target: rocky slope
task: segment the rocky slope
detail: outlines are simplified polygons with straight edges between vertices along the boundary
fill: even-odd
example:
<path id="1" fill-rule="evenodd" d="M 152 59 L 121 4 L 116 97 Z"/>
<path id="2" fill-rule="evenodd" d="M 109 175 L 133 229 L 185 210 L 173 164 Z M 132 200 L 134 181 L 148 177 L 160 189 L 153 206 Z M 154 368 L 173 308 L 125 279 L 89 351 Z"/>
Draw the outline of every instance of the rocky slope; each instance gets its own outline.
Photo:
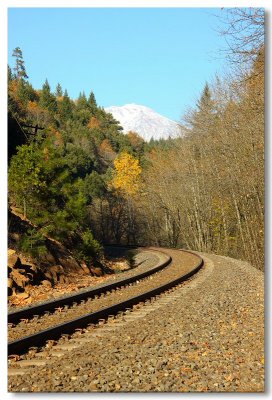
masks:
<path id="1" fill-rule="evenodd" d="M 59 242 L 46 237 L 46 243 L 47 253 L 38 260 L 33 258 L 28 255 L 21 253 L 19 243 L 22 236 L 32 226 L 30 221 L 24 220 L 20 215 L 16 215 L 15 212 L 9 212 L 8 253 L 8 281 L 7 281 L 9 301 L 10 304 L 18 305 L 23 301 L 30 304 L 34 300 L 33 295 L 37 286 L 41 286 L 45 291 L 51 289 L 58 284 L 73 284 L 79 280 L 79 285 L 82 280 L 77 277 L 89 276 L 92 277 L 99 277 L 107 273 L 113 272 L 108 265 L 103 263 L 103 265 L 99 263 L 87 266 L 84 262 L 79 262 L 74 258 L 69 250 Z"/>

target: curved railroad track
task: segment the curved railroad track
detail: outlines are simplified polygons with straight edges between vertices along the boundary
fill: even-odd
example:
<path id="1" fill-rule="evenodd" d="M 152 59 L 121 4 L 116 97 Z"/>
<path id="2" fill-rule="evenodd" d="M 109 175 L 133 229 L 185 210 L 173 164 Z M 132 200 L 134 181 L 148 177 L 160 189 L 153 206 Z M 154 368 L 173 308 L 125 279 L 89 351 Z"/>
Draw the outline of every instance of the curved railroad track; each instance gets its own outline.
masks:
<path id="1" fill-rule="evenodd" d="M 129 274 L 126 272 L 122 273 L 120 278 L 114 279 L 113 282 L 97 285 L 96 287 L 78 291 L 77 293 L 70 295 L 62 296 L 53 300 L 43 302 L 40 304 L 25 307 L 8 313 L 8 324 L 14 324 L 18 323 L 22 320 L 27 320 L 35 316 L 41 315 L 46 312 L 52 312 L 61 307 L 65 307 L 73 305 L 73 303 L 78 303 L 103 294 L 120 287 L 131 284 L 136 281 L 144 278 L 161 270 L 171 262 L 171 257 L 161 253 L 155 249 L 150 250 L 147 248 L 143 248 L 135 246 L 116 246 L 111 247 L 118 248 L 134 249 L 137 251 L 144 252 L 148 254 L 153 253 L 157 255 L 158 262 L 150 268 L 141 270 L 139 267 L 133 271 L 129 270 Z"/>
<path id="2" fill-rule="evenodd" d="M 16 312 L 21 314 L 10 313 L 9 315 L 13 320 L 24 319 L 21 315 L 36 316 L 30 321 L 27 317 L 16 326 L 10 327 L 9 334 L 11 340 L 8 344 L 8 355 L 23 354 L 31 347 L 38 347 L 43 345 L 49 340 L 56 340 L 65 334 L 71 334 L 77 330 L 106 319 L 126 310 L 155 296 L 159 295 L 189 278 L 202 267 L 203 261 L 201 257 L 188 251 L 152 247 L 139 250 L 156 253 L 159 257 L 159 262 L 147 271 L 137 273 L 136 269 L 133 277 L 125 278 L 101 287 L 80 293 L 40 305 Z M 43 315 L 38 318 L 38 313 L 57 309 L 56 313 Z M 72 302 L 73 306 L 69 308 L 66 306 Z"/>

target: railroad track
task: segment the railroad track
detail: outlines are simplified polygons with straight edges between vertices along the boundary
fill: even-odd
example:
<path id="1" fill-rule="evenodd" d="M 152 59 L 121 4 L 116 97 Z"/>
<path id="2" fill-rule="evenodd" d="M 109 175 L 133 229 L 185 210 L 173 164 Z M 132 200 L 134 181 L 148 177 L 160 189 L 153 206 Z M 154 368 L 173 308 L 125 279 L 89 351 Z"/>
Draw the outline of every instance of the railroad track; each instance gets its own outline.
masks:
<path id="1" fill-rule="evenodd" d="M 74 303 L 78 303 L 89 298 L 93 298 L 101 295 L 122 286 L 131 284 L 138 280 L 140 280 L 165 268 L 171 261 L 171 257 L 163 254 L 164 261 L 160 258 L 158 263 L 157 263 L 152 267 L 146 270 L 139 272 L 138 269 L 132 275 L 119 278 L 110 283 L 103 284 L 97 287 L 90 289 L 80 291 L 72 295 L 65 296 L 54 300 L 44 302 L 40 304 L 14 311 L 8 312 L 8 324 L 15 324 L 23 320 L 28 320 L 34 316 L 40 315 L 46 312 L 51 312 L 61 307 L 72 305 Z M 149 248 L 138 248 L 135 246 L 127 246 L 129 250 L 132 249 L 143 252 L 150 253 Z M 152 253 L 162 254 L 154 249 L 152 249 Z M 117 246 L 113 247 L 117 249 Z M 127 275 L 125 273 L 121 275 Z M 119 246 L 120 248 L 124 246 Z"/>
<path id="2" fill-rule="evenodd" d="M 26 317 L 25 322 L 21 322 L 19 325 L 25 324 L 25 332 L 32 332 L 8 342 L 8 354 L 13 355 L 24 354 L 30 347 L 39 347 L 45 344 L 48 340 L 53 341 L 58 340 L 63 334 L 70 335 L 78 329 L 82 329 L 90 324 L 95 324 L 101 321 L 105 321 L 109 316 L 113 317 L 124 311 L 136 306 L 136 305 L 161 294 L 189 278 L 199 270 L 203 264 L 203 260 L 196 254 L 185 251 L 166 249 L 161 249 L 149 248 L 144 250 L 160 254 L 160 260 L 154 267 L 147 271 L 136 274 L 124 283 L 126 279 L 107 285 L 103 285 L 99 293 L 94 294 L 94 288 L 91 294 L 84 293 L 85 298 L 78 297 L 77 300 L 81 304 L 75 303 L 75 295 L 68 297 L 73 303 L 73 307 L 67 308 L 67 298 L 55 300 L 53 307 L 50 301 L 44 307 L 42 312 L 49 306 L 51 311 L 56 308 L 56 301 L 63 302 L 58 306 L 60 310 L 59 314 L 49 315 L 45 315 L 41 317 L 36 317 L 30 321 Z M 31 307 L 32 310 L 23 310 L 33 316 L 36 312 L 35 307 Z M 9 329 L 9 331 L 14 333 L 16 338 L 16 326 Z M 59 323 L 62 318 L 64 322 L 56 324 L 56 319 Z M 40 320 L 49 320 L 44 324 Z M 79 296 L 83 296 L 82 292 Z"/>

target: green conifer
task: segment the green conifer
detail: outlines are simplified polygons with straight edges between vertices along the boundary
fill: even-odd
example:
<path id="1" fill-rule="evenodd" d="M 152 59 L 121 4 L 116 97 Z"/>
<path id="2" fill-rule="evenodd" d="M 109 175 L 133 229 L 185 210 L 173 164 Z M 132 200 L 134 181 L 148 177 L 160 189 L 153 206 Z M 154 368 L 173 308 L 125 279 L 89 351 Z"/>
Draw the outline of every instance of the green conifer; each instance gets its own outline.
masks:
<path id="1" fill-rule="evenodd" d="M 55 94 L 56 97 L 62 97 L 63 95 L 63 91 L 61 86 L 59 82 L 56 87 Z"/>
<path id="2" fill-rule="evenodd" d="M 40 96 L 40 105 L 45 108 L 52 112 L 56 112 L 57 106 L 56 100 L 55 96 L 51 93 L 50 88 L 50 86 L 47 79 L 43 85 L 42 90 Z"/>
<path id="3" fill-rule="evenodd" d="M 28 78 L 28 76 L 26 73 L 23 57 L 21 49 L 18 47 L 16 47 L 13 51 L 13 52 L 12 56 L 15 57 L 15 67 L 13 68 L 15 72 L 15 76 L 17 80 L 18 79 Z"/>

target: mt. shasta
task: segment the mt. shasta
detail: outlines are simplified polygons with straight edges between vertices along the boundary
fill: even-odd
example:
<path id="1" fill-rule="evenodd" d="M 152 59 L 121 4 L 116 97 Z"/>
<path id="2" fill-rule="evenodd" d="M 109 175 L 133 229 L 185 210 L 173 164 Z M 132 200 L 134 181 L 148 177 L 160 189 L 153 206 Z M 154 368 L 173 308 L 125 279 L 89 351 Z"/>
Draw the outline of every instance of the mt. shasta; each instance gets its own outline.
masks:
<path id="1" fill-rule="evenodd" d="M 151 137 L 155 140 L 173 138 L 181 135 L 181 129 L 178 123 L 159 114 L 145 106 L 134 104 L 129 104 L 122 106 L 113 106 L 105 108 L 105 111 L 112 114 L 115 119 L 120 122 L 120 124 L 123 128 L 125 134 L 129 131 L 133 131 L 137 133 L 146 141 L 150 141 Z"/>

